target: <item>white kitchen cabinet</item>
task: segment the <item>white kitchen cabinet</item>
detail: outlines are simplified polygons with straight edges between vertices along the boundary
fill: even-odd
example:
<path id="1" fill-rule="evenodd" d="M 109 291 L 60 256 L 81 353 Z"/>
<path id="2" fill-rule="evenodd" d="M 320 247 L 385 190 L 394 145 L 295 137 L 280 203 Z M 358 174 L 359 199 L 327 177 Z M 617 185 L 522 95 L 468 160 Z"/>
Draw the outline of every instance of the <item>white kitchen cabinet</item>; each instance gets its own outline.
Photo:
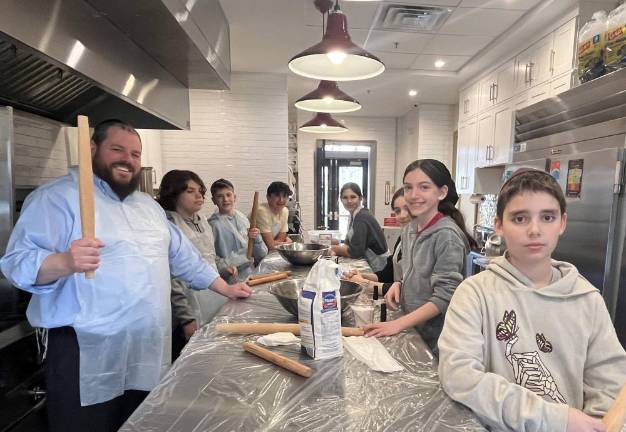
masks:
<path id="1" fill-rule="evenodd" d="M 525 50 L 519 54 L 515 59 L 515 94 L 518 94 L 528 89 L 531 85 L 530 80 L 530 68 L 531 64 L 532 52 L 533 48 L 532 47 Z"/>
<path id="2" fill-rule="evenodd" d="M 465 120 L 476 115 L 478 111 L 479 85 L 478 83 L 464 90 L 460 93 L 459 102 L 459 122 L 465 121 Z"/>
<path id="3" fill-rule="evenodd" d="M 531 63 L 529 72 L 530 76 L 530 82 L 531 86 L 539 85 L 549 80 L 552 75 L 551 64 L 554 39 L 554 34 L 552 33 L 543 38 L 535 44 L 533 45 L 533 49 L 531 55 Z"/>
<path id="4" fill-rule="evenodd" d="M 533 87 L 529 90 L 528 105 L 531 105 L 537 103 L 550 97 L 550 89 L 551 83 L 547 82 Z"/>
<path id="5" fill-rule="evenodd" d="M 490 74 L 484 78 L 479 82 L 479 94 L 478 113 L 482 112 L 488 109 L 494 105 L 496 101 L 495 96 L 496 87 L 497 85 L 496 80 L 496 76 L 495 72 Z"/>
<path id="6" fill-rule="evenodd" d="M 554 33 L 554 40 L 551 66 L 552 72 L 552 77 L 559 76 L 572 70 L 575 50 L 576 30 L 576 19 L 572 19 L 567 23 L 557 29 Z"/>
<path id="7" fill-rule="evenodd" d="M 500 66 L 495 72 L 494 102 L 498 104 L 511 98 L 515 92 L 515 60 L 513 59 Z"/>
<path id="8" fill-rule="evenodd" d="M 510 101 L 498 106 L 494 109 L 493 116 L 494 133 L 493 146 L 494 146 L 489 163 L 491 165 L 511 163 L 512 147 L 514 140 L 514 117 L 515 105 L 514 101 Z"/>
<path id="9" fill-rule="evenodd" d="M 477 122 L 477 143 L 476 147 L 477 149 L 476 166 L 481 167 L 490 165 L 492 160 L 492 156 L 494 149 L 494 123 L 493 110 L 489 110 L 480 114 L 479 114 Z"/>
<path id="10" fill-rule="evenodd" d="M 476 131 L 477 119 L 473 118 L 459 125 L 457 152 L 457 169 L 455 182 L 458 193 L 472 193 L 474 185 L 474 170 L 476 166 Z"/>
<path id="11" fill-rule="evenodd" d="M 570 71 L 562 75 L 553 79 L 550 84 L 550 97 L 555 96 L 571 88 L 572 75 Z"/>

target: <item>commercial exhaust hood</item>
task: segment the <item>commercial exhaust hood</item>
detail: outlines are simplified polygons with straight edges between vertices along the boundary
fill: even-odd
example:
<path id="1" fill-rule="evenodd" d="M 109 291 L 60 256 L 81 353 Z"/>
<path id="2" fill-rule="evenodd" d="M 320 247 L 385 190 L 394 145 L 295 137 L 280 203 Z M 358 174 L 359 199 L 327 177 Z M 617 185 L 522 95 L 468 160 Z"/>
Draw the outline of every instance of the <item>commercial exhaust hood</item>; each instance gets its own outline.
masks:
<path id="1" fill-rule="evenodd" d="M 218 0 L 0 0 L 0 105 L 7 105 L 73 125 L 78 114 L 88 115 L 92 125 L 106 118 L 121 118 L 140 128 L 163 129 L 189 129 L 189 88 L 223 90 L 230 86 L 230 44 L 228 23 Z"/>

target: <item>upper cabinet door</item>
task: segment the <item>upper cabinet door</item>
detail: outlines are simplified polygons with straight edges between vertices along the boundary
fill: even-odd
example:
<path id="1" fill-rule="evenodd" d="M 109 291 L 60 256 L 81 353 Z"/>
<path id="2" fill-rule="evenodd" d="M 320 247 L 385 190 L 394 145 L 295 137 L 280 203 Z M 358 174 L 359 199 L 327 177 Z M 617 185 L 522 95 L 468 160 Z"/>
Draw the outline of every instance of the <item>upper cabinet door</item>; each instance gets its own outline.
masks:
<path id="1" fill-rule="evenodd" d="M 515 92 L 515 59 L 512 59 L 498 68 L 495 73 L 495 99 L 498 104 L 511 98 Z"/>
<path id="2" fill-rule="evenodd" d="M 495 102 L 495 94 L 496 90 L 495 73 L 493 73 L 481 80 L 479 84 L 479 91 L 478 112 L 482 112 L 487 109 L 491 107 Z"/>
<path id="3" fill-rule="evenodd" d="M 492 159 L 491 163 L 496 164 L 505 164 L 511 161 L 514 131 L 513 130 L 514 120 L 513 116 L 514 112 L 515 101 L 512 100 L 494 109 L 494 149 L 492 153 Z"/>
<path id="4" fill-rule="evenodd" d="M 537 85 L 547 81 L 551 78 L 552 74 L 551 66 L 552 64 L 552 57 L 554 34 L 550 34 L 539 41 L 531 48 L 532 50 L 530 69 L 530 76 L 531 86 Z"/>
<path id="5" fill-rule="evenodd" d="M 476 166 L 482 167 L 491 165 L 493 158 L 494 146 L 493 148 L 494 138 L 494 119 L 492 110 L 488 110 L 487 112 L 479 114 L 477 126 L 477 143 Z"/>
<path id="6" fill-rule="evenodd" d="M 552 76 L 558 76 L 566 72 L 568 72 L 573 68 L 573 64 L 575 48 L 576 20 L 573 19 L 557 29 L 554 33 L 554 43 L 552 59 Z"/>
<path id="7" fill-rule="evenodd" d="M 531 86 L 530 75 L 531 58 L 533 46 L 518 54 L 515 60 L 515 94 L 518 94 L 529 88 Z"/>

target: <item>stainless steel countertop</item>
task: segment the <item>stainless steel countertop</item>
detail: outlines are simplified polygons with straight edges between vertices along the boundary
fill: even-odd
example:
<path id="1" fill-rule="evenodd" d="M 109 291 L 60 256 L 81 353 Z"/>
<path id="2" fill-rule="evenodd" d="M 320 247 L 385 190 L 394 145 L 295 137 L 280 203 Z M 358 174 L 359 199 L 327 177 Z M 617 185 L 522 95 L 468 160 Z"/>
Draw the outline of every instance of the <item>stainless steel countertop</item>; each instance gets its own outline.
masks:
<path id="1" fill-rule="evenodd" d="M 259 335 L 232 335 L 215 333 L 215 324 L 227 322 L 296 322 L 295 318 L 285 311 L 268 291 L 270 283 L 254 287 L 252 298 L 227 303 L 213 321 L 195 334 L 165 377 L 119 431 L 123 432 L 140 431 L 322 431 L 485 431 L 470 410 L 450 400 L 440 387 L 436 367 L 436 360 L 418 334 L 413 330 L 381 340 L 392 356 L 405 367 L 404 371 L 388 374 L 373 371 L 344 351 L 343 358 L 315 361 L 300 353 L 299 345 L 270 348 L 302 362 L 314 370 L 312 378 L 303 378 L 245 352 L 241 347 L 242 342 L 255 340 Z M 305 276 L 311 267 L 293 267 L 273 252 L 261 264 L 257 272 L 290 269 L 296 276 Z M 340 265 L 367 270 L 365 261 L 341 258 Z"/>

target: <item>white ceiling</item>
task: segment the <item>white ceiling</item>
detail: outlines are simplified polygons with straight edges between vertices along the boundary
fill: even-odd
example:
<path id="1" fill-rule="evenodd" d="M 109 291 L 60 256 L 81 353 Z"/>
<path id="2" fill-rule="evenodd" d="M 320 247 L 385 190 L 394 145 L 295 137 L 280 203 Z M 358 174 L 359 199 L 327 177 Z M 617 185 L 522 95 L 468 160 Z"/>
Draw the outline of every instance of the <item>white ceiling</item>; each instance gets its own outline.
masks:
<path id="1" fill-rule="evenodd" d="M 543 0 L 383 0 L 379 1 L 341 1 L 340 5 L 348 20 L 349 31 L 353 41 L 381 58 L 388 69 L 380 76 L 369 80 L 340 83 L 340 88 L 360 101 L 364 108 L 353 115 L 372 116 L 401 116 L 415 103 L 457 103 L 459 86 L 464 82 L 463 69 L 517 23 L 522 17 Z M 230 25 L 232 71 L 289 73 L 288 86 L 290 104 L 317 86 L 317 81 L 301 78 L 288 71 L 287 64 L 291 57 L 319 41 L 322 35 L 321 14 L 315 9 L 313 0 L 220 0 Z M 447 6 L 451 12 L 441 27 L 434 33 L 398 32 L 376 30 L 376 19 L 387 3 L 410 5 Z M 418 89 L 418 95 L 412 99 L 407 94 L 410 89 Z M 433 63 L 440 59 L 446 62 L 442 68 L 436 68 Z"/>

